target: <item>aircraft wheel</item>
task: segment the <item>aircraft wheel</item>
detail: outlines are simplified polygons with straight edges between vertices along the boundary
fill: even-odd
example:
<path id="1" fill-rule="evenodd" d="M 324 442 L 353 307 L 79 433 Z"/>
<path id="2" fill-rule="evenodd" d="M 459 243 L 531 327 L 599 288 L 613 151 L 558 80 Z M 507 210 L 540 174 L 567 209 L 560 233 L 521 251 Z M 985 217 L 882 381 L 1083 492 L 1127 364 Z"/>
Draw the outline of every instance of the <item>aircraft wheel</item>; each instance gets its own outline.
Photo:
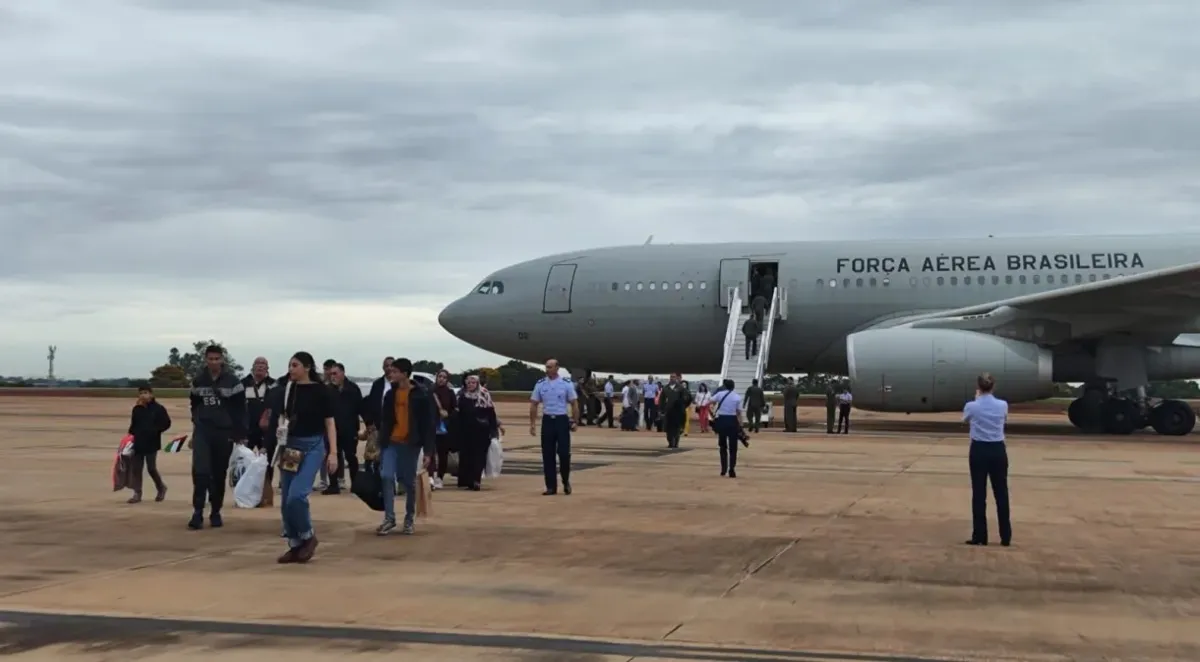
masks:
<path id="1" fill-rule="evenodd" d="M 1109 434 L 1126 435 L 1130 434 L 1136 430 L 1141 416 L 1136 403 L 1132 401 L 1123 399 L 1110 399 L 1102 405 L 1102 423 L 1104 431 Z"/>
<path id="2" fill-rule="evenodd" d="M 1196 414 L 1186 402 L 1175 400 L 1165 400 L 1151 410 L 1150 421 L 1156 432 L 1162 435 L 1173 436 L 1183 436 L 1192 432 L 1196 423 Z"/>
<path id="3" fill-rule="evenodd" d="M 1105 401 L 1102 395 L 1094 392 L 1089 392 L 1088 394 L 1073 401 L 1068 409 L 1068 417 L 1072 424 L 1084 433 L 1096 434 L 1104 432 L 1103 417 L 1103 412 Z"/>

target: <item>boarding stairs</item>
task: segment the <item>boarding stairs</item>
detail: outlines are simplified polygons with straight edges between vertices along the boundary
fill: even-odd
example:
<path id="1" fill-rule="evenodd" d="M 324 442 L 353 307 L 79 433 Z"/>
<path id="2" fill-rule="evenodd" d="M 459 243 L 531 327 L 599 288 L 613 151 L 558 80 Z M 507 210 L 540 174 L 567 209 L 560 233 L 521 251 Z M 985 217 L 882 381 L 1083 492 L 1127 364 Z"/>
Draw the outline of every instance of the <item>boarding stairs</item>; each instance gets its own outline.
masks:
<path id="1" fill-rule="evenodd" d="M 743 311 L 743 302 L 739 288 L 734 287 L 729 290 L 729 315 L 725 342 L 721 376 L 721 380 L 728 379 L 734 380 L 736 389 L 741 392 L 750 385 L 752 380 L 758 379 L 761 384 L 767 368 L 772 339 L 776 323 L 786 316 L 786 293 L 782 287 L 776 287 L 769 303 L 769 309 L 764 318 L 765 328 L 759 338 L 759 350 L 758 355 L 745 359 L 746 340 L 741 328 L 752 313 L 747 305 Z"/>

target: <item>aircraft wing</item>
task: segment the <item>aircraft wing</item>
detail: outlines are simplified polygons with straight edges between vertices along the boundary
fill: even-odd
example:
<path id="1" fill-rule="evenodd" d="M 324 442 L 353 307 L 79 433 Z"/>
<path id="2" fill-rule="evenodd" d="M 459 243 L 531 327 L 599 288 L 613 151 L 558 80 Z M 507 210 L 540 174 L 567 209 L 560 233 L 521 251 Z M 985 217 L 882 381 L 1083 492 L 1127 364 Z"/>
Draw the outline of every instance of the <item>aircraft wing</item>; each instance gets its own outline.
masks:
<path id="1" fill-rule="evenodd" d="M 1061 288 L 957 309 L 928 313 L 905 319 L 900 325 L 918 328 L 949 328 L 998 333 L 1015 337 L 1028 335 L 1021 330 L 1037 321 L 1041 331 L 1029 339 L 1047 344 L 1114 333 L 1127 333 L 1170 343 L 1180 334 L 1200 332 L 1200 261 L 1136 274 Z M 1004 333 L 1007 326 L 1012 333 Z"/>

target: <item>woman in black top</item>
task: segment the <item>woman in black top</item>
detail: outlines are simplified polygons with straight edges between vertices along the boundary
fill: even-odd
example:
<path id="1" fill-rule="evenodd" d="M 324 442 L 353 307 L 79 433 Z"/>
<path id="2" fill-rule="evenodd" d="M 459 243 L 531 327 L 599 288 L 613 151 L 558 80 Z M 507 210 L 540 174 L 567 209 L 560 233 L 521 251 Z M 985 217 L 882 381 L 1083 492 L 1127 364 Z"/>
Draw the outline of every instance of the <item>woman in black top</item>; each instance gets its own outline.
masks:
<path id="1" fill-rule="evenodd" d="M 281 510 L 285 536 L 290 548 L 278 558 L 278 563 L 305 563 L 311 559 L 318 544 L 313 528 L 308 498 L 317 475 L 323 464 L 330 473 L 337 471 L 337 457 L 328 446 L 330 440 L 336 440 L 334 392 L 322 383 L 311 354 L 298 351 L 289 362 L 288 380 L 282 387 L 282 405 L 277 428 L 277 438 L 280 448 L 278 462 L 281 477 L 280 484 L 283 502 Z"/>
<path id="2" fill-rule="evenodd" d="M 137 503 L 142 500 L 143 468 L 148 472 L 155 485 L 157 491 L 155 501 L 160 502 L 164 500 L 167 488 L 157 469 L 156 462 L 157 454 L 161 447 L 161 435 L 170 428 L 172 423 L 167 411 L 154 397 L 152 389 L 147 385 L 138 389 L 138 403 L 133 407 L 128 433 L 133 436 L 133 477 L 132 486 L 134 493 L 127 503 Z"/>
<path id="3" fill-rule="evenodd" d="M 495 432 L 503 433 L 503 428 L 499 422 L 493 402 L 488 390 L 480 385 L 479 378 L 475 375 L 468 375 L 458 396 L 457 408 L 458 412 L 459 468 L 460 487 L 477 491 L 481 489 L 482 474 L 485 468 L 491 441 Z"/>

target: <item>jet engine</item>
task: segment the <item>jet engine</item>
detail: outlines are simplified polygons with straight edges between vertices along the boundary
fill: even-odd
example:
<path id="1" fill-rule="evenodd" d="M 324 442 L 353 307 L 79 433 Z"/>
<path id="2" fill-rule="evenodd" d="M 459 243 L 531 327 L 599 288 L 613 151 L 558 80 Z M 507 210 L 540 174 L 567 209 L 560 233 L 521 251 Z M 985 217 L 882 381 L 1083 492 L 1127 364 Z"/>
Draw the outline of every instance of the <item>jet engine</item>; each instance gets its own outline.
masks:
<path id="1" fill-rule="evenodd" d="M 856 332 L 847 337 L 847 359 L 854 404 L 865 410 L 893 412 L 932 412 L 961 410 L 965 403 L 974 397 L 977 377 L 984 372 L 992 374 L 996 381 L 996 395 L 1012 402 L 1036 400 L 1051 397 L 1053 390 L 1052 351 L 1031 343 L 962 330 L 893 328 Z"/>

